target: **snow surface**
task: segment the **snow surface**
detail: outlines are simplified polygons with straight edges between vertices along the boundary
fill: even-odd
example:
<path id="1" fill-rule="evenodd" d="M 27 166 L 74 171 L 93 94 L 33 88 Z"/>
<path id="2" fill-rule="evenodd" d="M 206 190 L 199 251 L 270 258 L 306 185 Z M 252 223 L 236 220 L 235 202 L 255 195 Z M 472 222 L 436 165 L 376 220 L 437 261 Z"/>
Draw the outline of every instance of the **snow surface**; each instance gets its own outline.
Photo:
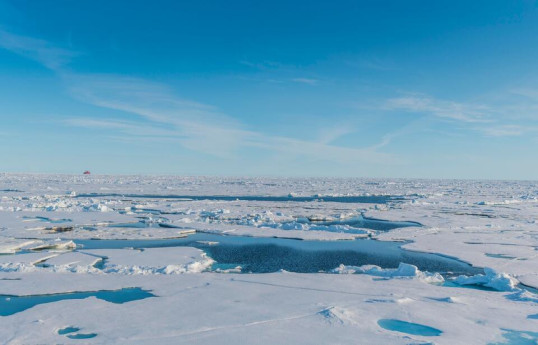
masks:
<path id="1" fill-rule="evenodd" d="M 90 344 L 267 343 L 300 344 L 323 343 L 400 344 L 472 344 L 536 342 L 538 296 L 533 288 L 538 288 L 538 183 L 530 181 L 466 181 L 351 179 L 322 179 L 107 176 L 0 174 L 0 259 L 0 295 L 33 295 L 139 287 L 152 292 L 156 297 L 117 304 L 94 298 L 41 304 L 19 313 L 0 318 L 0 339 L 7 344 Z M 437 253 L 459 259 L 484 269 L 484 274 L 445 278 L 436 272 L 424 272 L 404 262 L 399 267 L 355 266 L 340 265 L 331 273 L 310 274 L 287 272 L 263 274 L 241 274 L 236 268 L 211 270 L 213 260 L 201 250 L 189 247 L 134 249 L 76 249 L 71 239 L 164 239 L 186 236 L 194 230 L 221 234 L 323 240 L 347 240 L 366 237 L 386 241 L 402 241 L 403 247 L 409 250 Z M 443 332 L 434 337 L 387 330 L 379 326 L 378 320 L 397 320 L 432 327 Z M 362 217 L 417 222 L 423 225 L 380 231 L 354 226 L 352 220 Z M 386 203 L 326 202 L 323 197 L 392 195 L 396 197 Z M 247 200 L 215 200 L 214 196 L 289 196 L 285 201 Z M 80 334 L 97 334 L 91 339 L 72 339 L 58 331 L 68 327 L 78 328 Z M 296 201 L 301 196 L 316 198 L 312 202 Z M 182 199 L 178 196 L 207 196 L 194 200 Z"/>

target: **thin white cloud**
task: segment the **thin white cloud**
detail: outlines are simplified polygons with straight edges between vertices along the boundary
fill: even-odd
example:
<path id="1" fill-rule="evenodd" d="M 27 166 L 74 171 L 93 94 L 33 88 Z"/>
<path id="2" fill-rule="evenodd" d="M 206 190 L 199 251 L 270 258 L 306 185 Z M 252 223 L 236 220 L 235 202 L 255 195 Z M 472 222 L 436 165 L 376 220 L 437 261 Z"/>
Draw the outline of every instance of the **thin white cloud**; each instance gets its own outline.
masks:
<path id="1" fill-rule="evenodd" d="M 350 148 L 302 140 L 293 138 L 260 135 L 252 138 L 247 145 L 268 149 L 286 154 L 293 154 L 321 160 L 343 163 L 350 165 L 354 165 L 362 163 L 391 164 L 397 163 L 397 158 L 392 155 L 375 151 L 373 148 Z"/>
<path id="2" fill-rule="evenodd" d="M 436 99 L 425 95 L 411 95 L 402 97 L 388 99 L 382 108 L 386 110 L 412 112 L 430 114 L 437 117 L 458 121 L 471 123 L 472 122 L 488 122 L 492 120 L 488 118 L 488 107 L 481 105 L 477 105 Z"/>
<path id="3" fill-rule="evenodd" d="M 104 108 L 121 111 L 133 116 L 132 121 L 147 120 L 145 127 L 148 131 L 154 127 L 160 128 L 166 126 L 182 145 L 190 149 L 211 154 L 216 156 L 227 157 L 240 147 L 242 141 L 253 134 L 243 129 L 240 122 L 218 111 L 215 107 L 183 99 L 175 96 L 169 88 L 160 84 L 140 79 L 109 75 L 70 75 L 65 77 L 69 89 L 72 96 L 80 101 Z M 116 126 L 117 122 L 112 122 L 109 126 Z"/>
<path id="4" fill-rule="evenodd" d="M 484 132 L 484 134 L 488 135 L 489 136 L 499 137 L 512 136 L 519 136 L 523 134 L 525 132 L 523 128 L 519 126 L 511 125 L 506 125 L 502 126 L 497 126 L 480 128 L 480 130 Z"/>
<path id="5" fill-rule="evenodd" d="M 314 142 L 297 139 L 269 135 L 247 129 L 241 122 L 212 106 L 178 97 L 173 91 L 164 85 L 141 79 L 110 75 L 83 75 L 65 72 L 63 68 L 77 53 L 57 47 L 43 40 L 13 34 L 0 30 L 0 46 L 27 58 L 34 60 L 55 71 L 61 76 L 73 97 L 88 104 L 116 111 L 121 111 L 132 116 L 132 120 L 100 120 L 89 118 L 73 118 L 63 121 L 63 125 L 94 128 L 101 130 L 116 131 L 121 134 L 141 138 L 145 140 L 163 140 L 176 142 L 189 149 L 221 157 L 229 157 L 242 148 L 255 147 L 280 153 L 344 163 L 393 163 L 395 158 L 390 155 L 378 152 L 373 148 L 353 148 L 341 147 L 322 142 Z M 316 79 L 294 78 L 294 82 L 313 84 L 318 83 Z"/>
<path id="6" fill-rule="evenodd" d="M 104 120 L 89 118 L 79 117 L 77 118 L 68 118 L 61 121 L 60 122 L 65 125 L 70 126 L 88 128 L 93 128 L 103 130 L 118 131 L 128 135 L 141 136 L 177 137 L 178 135 L 177 131 L 164 128 L 160 128 L 154 125 L 141 124 L 135 122 L 119 120 L 110 120 L 108 119 Z"/>
<path id="7" fill-rule="evenodd" d="M 282 64 L 278 62 L 270 61 L 254 62 L 246 60 L 240 60 L 239 63 L 246 66 L 256 69 L 261 70 L 275 69 L 276 68 L 282 67 Z"/>
<path id="8" fill-rule="evenodd" d="M 339 124 L 332 127 L 325 127 L 321 129 L 320 133 L 319 142 L 323 144 L 329 144 L 346 135 L 352 133 L 356 130 L 353 125 L 347 124 Z"/>
<path id="9" fill-rule="evenodd" d="M 329 145 L 332 136 L 345 134 L 343 132 L 330 134 L 324 142 L 313 142 L 292 138 L 273 136 L 250 130 L 235 119 L 219 111 L 215 107 L 179 98 L 170 89 L 163 85 L 139 79 L 105 75 L 72 75 L 65 77 L 71 93 L 76 99 L 96 106 L 124 112 L 134 116 L 130 122 L 113 120 L 71 119 L 63 123 L 68 125 L 101 129 L 114 129 L 132 135 L 152 137 L 159 141 L 159 135 L 154 134 L 166 128 L 162 134 L 164 141 L 173 138 L 180 144 L 188 149 L 221 157 L 230 157 L 241 148 L 255 147 L 288 154 L 292 154 L 331 161 L 350 162 L 357 160 L 390 163 L 391 155 L 376 152 L 373 148 L 347 148 Z M 142 125 L 137 123 L 141 118 L 149 123 Z"/>
<path id="10" fill-rule="evenodd" d="M 219 111 L 216 107 L 184 99 L 176 96 L 173 91 L 165 85 L 141 79 L 114 75 L 102 75 L 94 74 L 90 75 L 71 74 L 63 76 L 72 96 L 78 100 L 101 107 L 137 114 L 151 121 L 187 126 L 195 123 L 204 123 L 208 126 L 226 126 L 240 128 L 240 123 Z"/>
<path id="11" fill-rule="evenodd" d="M 30 37 L 13 34 L 0 29 L 0 47 L 22 56 L 36 61 L 48 68 L 53 70 L 57 70 L 71 61 L 72 58 L 78 54 L 70 50 L 59 48 L 50 44 L 47 41 Z"/>
<path id="12" fill-rule="evenodd" d="M 429 114 L 434 118 L 442 118 L 465 124 L 464 128 L 479 132 L 486 136 L 493 137 L 501 137 L 520 136 L 531 133 L 538 132 L 538 124 L 534 121 L 538 120 L 538 90 L 530 89 L 518 89 L 493 97 L 488 105 L 480 104 L 461 103 L 436 99 L 431 97 L 419 94 L 390 99 L 385 102 L 381 109 L 393 111 L 397 110 Z M 523 96 L 523 99 L 514 98 L 513 95 Z M 526 125 L 522 125 L 525 121 Z"/>
<path id="13" fill-rule="evenodd" d="M 292 78 L 291 81 L 298 83 L 306 84 L 311 85 L 316 85 L 320 82 L 319 81 L 318 79 L 308 78 Z"/>
<path id="14" fill-rule="evenodd" d="M 395 63 L 391 60 L 383 58 L 377 57 L 352 56 L 348 57 L 343 57 L 341 62 L 354 68 L 367 69 L 381 71 L 392 71 L 397 69 Z"/>
<path id="15" fill-rule="evenodd" d="M 509 124 L 507 125 L 500 125 L 484 127 L 479 128 L 485 135 L 495 137 L 521 136 L 530 133 L 538 133 L 538 126 L 526 126 Z"/>
<path id="16" fill-rule="evenodd" d="M 530 88 L 520 88 L 518 89 L 513 89 L 511 92 L 514 94 L 523 96 L 535 101 L 538 101 L 538 90 Z"/>

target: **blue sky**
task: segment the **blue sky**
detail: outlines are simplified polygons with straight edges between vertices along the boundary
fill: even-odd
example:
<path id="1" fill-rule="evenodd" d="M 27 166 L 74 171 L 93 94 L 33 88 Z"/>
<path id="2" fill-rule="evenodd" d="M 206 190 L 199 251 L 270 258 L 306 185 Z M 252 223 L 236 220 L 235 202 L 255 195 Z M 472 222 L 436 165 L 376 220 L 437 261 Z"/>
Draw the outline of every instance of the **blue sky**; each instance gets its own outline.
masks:
<path id="1" fill-rule="evenodd" d="M 95 173 L 214 175 L 399 177 L 519 179 L 538 179 L 538 6 L 536 1 L 269 1 L 256 3 L 251 1 L 16 1 L 0 1 L 0 171 L 79 173 L 87 169 Z"/>

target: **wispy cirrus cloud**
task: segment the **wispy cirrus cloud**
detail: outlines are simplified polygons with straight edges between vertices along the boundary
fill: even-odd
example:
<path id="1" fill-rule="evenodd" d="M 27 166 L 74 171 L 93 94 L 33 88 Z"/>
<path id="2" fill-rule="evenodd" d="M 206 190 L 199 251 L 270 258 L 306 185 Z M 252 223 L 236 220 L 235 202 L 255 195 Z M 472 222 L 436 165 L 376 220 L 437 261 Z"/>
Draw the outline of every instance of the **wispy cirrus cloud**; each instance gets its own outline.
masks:
<path id="1" fill-rule="evenodd" d="M 63 125 L 76 127 L 100 129 L 100 130 L 117 132 L 138 137 L 144 137 L 142 136 L 153 137 L 157 136 L 160 137 L 177 137 L 178 133 L 176 131 L 165 128 L 160 128 L 154 125 L 141 124 L 137 122 L 121 120 L 99 119 L 80 117 L 74 117 L 61 120 L 60 121 Z"/>
<path id="2" fill-rule="evenodd" d="M 528 88 L 517 88 L 512 90 L 511 89 L 511 93 L 522 96 L 526 97 L 533 100 L 538 101 L 538 89 Z"/>
<path id="3" fill-rule="evenodd" d="M 304 78 L 300 77 L 302 78 L 292 78 L 291 80 L 292 82 L 305 84 L 312 85 L 316 85 L 320 82 L 319 81 L 318 79 L 308 78 Z"/>
<path id="4" fill-rule="evenodd" d="M 254 62 L 246 60 L 243 60 L 238 63 L 247 66 L 255 70 L 263 76 L 258 78 L 258 79 L 265 82 L 282 84 L 289 83 L 294 83 L 310 85 L 319 85 L 321 81 L 319 79 L 307 76 L 310 73 L 305 73 L 301 67 L 290 65 L 285 65 L 281 63 L 267 60 L 258 62 Z"/>
<path id="5" fill-rule="evenodd" d="M 80 74 L 64 74 L 64 80 L 70 93 L 77 100 L 97 106 L 136 114 L 154 122 L 188 126 L 194 123 L 203 123 L 207 126 L 226 126 L 238 128 L 242 125 L 233 118 L 223 113 L 213 106 L 178 97 L 172 89 L 163 84 L 142 79 L 115 75 L 99 74 L 84 75 Z"/>
<path id="6" fill-rule="evenodd" d="M 331 133 L 320 141 L 310 141 L 297 138 L 272 135 L 252 130 L 233 117 L 226 114 L 213 106 L 179 97 L 172 89 L 163 84 L 141 79 L 116 75 L 96 74 L 80 74 L 68 71 L 64 68 L 78 53 L 58 47 L 44 40 L 14 34 L 0 30 L 0 47 L 35 61 L 56 72 L 65 83 L 72 97 L 82 102 L 106 109 L 123 112 L 129 120 L 75 117 L 62 120 L 61 123 L 66 126 L 90 128 L 103 131 L 110 131 L 113 137 L 178 143 L 188 149 L 220 157 L 231 157 L 243 148 L 257 148 L 283 154 L 342 163 L 392 163 L 396 160 L 392 155 L 376 151 L 376 146 L 360 148 L 342 147 L 330 144 L 334 139 L 343 133 Z M 315 85 L 319 80 L 306 78 L 293 78 L 293 82 Z M 276 65 L 273 63 L 264 63 L 264 67 Z"/>
<path id="7" fill-rule="evenodd" d="M 282 64 L 278 62 L 272 61 L 268 61 L 254 62 L 247 60 L 243 60 L 239 61 L 239 63 L 245 66 L 259 70 L 265 70 L 278 68 L 282 67 Z"/>
<path id="8" fill-rule="evenodd" d="M 437 99 L 423 94 L 412 94 L 386 100 L 380 107 L 385 110 L 419 113 L 429 115 L 433 118 L 448 120 L 459 124 L 464 128 L 477 132 L 489 137 L 513 137 L 538 132 L 538 90 L 532 89 L 515 89 L 489 98 L 489 103 L 481 104 L 458 102 Z"/>
<path id="9" fill-rule="evenodd" d="M 412 94 L 406 96 L 388 99 L 382 107 L 387 110 L 411 112 L 429 114 L 441 118 L 470 123 L 477 122 L 490 122 L 488 115 L 489 108 L 484 105 L 480 105 L 443 100 L 438 99 L 421 94 Z"/>
<path id="10" fill-rule="evenodd" d="M 320 132 L 321 132 L 319 138 L 319 142 L 323 144 L 329 144 L 346 135 L 355 132 L 356 130 L 355 126 L 350 124 L 341 123 L 331 127 L 322 128 Z"/>
<path id="11" fill-rule="evenodd" d="M 145 80 L 106 75 L 73 75 L 67 78 L 70 91 L 74 98 L 96 106 L 121 111 L 134 116 L 132 121 L 100 120 L 77 118 L 69 119 L 63 123 L 72 126 L 101 129 L 117 130 L 125 134 L 160 140 L 160 134 L 165 141 L 173 140 L 189 149 L 222 157 L 228 157 L 241 148 L 250 147 L 332 161 L 347 162 L 356 160 L 380 163 L 389 163 L 395 158 L 388 154 L 378 152 L 373 148 L 349 148 L 330 145 L 331 138 L 317 142 L 285 137 L 267 135 L 250 129 L 235 119 L 221 112 L 215 107 L 179 98 L 166 86 Z M 149 123 L 141 125 L 136 121 L 143 119 Z"/>
<path id="12" fill-rule="evenodd" d="M 538 126 L 526 126 L 520 125 L 509 124 L 505 125 L 499 125 L 483 127 L 478 129 L 478 130 L 482 131 L 485 135 L 493 137 L 508 137 L 510 136 L 515 137 L 530 133 L 538 133 Z"/>
<path id="13" fill-rule="evenodd" d="M 0 47 L 40 63 L 51 70 L 56 70 L 69 63 L 78 53 L 70 50 L 57 47 L 44 40 L 39 39 L 26 36 L 17 35 L 0 29 Z"/>
<path id="14" fill-rule="evenodd" d="M 116 129 L 131 135 L 148 136 L 147 131 L 152 132 L 152 137 L 156 132 L 168 137 L 173 137 L 186 148 L 222 157 L 228 157 L 242 145 L 242 141 L 253 134 L 244 129 L 241 123 L 233 118 L 219 111 L 215 107 L 177 97 L 170 88 L 162 84 L 140 79 L 111 75 L 85 75 L 71 74 L 64 77 L 71 95 L 78 100 L 99 107 L 124 112 L 131 117 L 131 122 L 124 122 L 113 120 L 94 122 L 86 121 L 85 127 Z M 77 125 L 81 120 L 80 118 L 65 124 Z M 145 123 L 141 124 L 142 119 Z"/>

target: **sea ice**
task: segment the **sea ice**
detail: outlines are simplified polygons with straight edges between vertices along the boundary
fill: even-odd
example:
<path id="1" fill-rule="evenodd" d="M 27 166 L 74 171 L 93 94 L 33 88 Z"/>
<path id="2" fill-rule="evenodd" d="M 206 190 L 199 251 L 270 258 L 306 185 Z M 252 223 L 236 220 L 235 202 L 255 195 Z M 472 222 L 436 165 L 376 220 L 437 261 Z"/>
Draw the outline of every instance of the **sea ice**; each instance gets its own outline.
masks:
<path id="1" fill-rule="evenodd" d="M 538 221 L 538 183 L 531 181 L 481 181 L 390 179 L 270 178 L 131 176 L 0 174 L 0 261 L 0 292 L 5 298 L 119 290 L 137 287 L 156 296 L 117 305 L 90 295 L 69 295 L 82 298 L 52 300 L 1 318 L 0 339 L 9 344 L 34 343 L 97 343 L 159 344 L 286 343 L 300 344 L 323 343 L 405 344 L 501 344 L 509 341 L 536 343 L 538 294 L 531 287 L 538 287 Z M 468 269 L 466 276 L 459 276 L 453 289 L 444 286 L 442 273 L 450 283 L 459 270 L 419 268 L 423 262 L 408 262 L 413 257 L 428 259 L 420 254 L 398 257 L 399 265 L 338 266 L 333 272 L 342 274 L 282 272 L 279 259 L 272 262 L 275 273 L 249 274 L 243 263 L 215 263 L 209 253 L 226 242 L 219 239 L 234 236 L 299 242 L 304 266 L 318 256 L 309 252 L 310 245 L 322 250 L 338 240 L 348 245 L 356 238 L 370 238 L 360 243 L 372 246 L 360 262 L 372 263 L 379 251 L 396 247 L 398 253 L 425 252 L 463 261 L 452 267 Z M 196 247 L 91 249 L 72 246 L 85 240 L 167 240 L 193 234 L 213 233 L 218 239 L 208 239 Z M 400 322 L 426 326 L 443 333 L 432 336 Z M 459 288 L 460 284 L 478 284 L 501 292 Z M 385 329 L 377 322 L 381 320 L 393 320 Z M 380 241 L 396 241 L 404 250 L 391 243 L 379 245 Z M 364 221 L 371 219 L 389 221 L 373 224 Z M 78 330 L 58 334 L 68 326 Z M 269 250 L 278 243 L 267 243 L 263 250 Z M 483 275 L 473 273 L 486 266 Z"/>
<path id="2" fill-rule="evenodd" d="M 511 291 L 515 290 L 517 285 L 519 282 L 518 280 L 506 273 L 499 273 L 493 269 L 487 267 L 483 269 L 485 274 L 478 274 L 470 277 L 462 275 L 456 278 L 455 283 L 462 285 L 482 285 L 500 291 Z"/>

